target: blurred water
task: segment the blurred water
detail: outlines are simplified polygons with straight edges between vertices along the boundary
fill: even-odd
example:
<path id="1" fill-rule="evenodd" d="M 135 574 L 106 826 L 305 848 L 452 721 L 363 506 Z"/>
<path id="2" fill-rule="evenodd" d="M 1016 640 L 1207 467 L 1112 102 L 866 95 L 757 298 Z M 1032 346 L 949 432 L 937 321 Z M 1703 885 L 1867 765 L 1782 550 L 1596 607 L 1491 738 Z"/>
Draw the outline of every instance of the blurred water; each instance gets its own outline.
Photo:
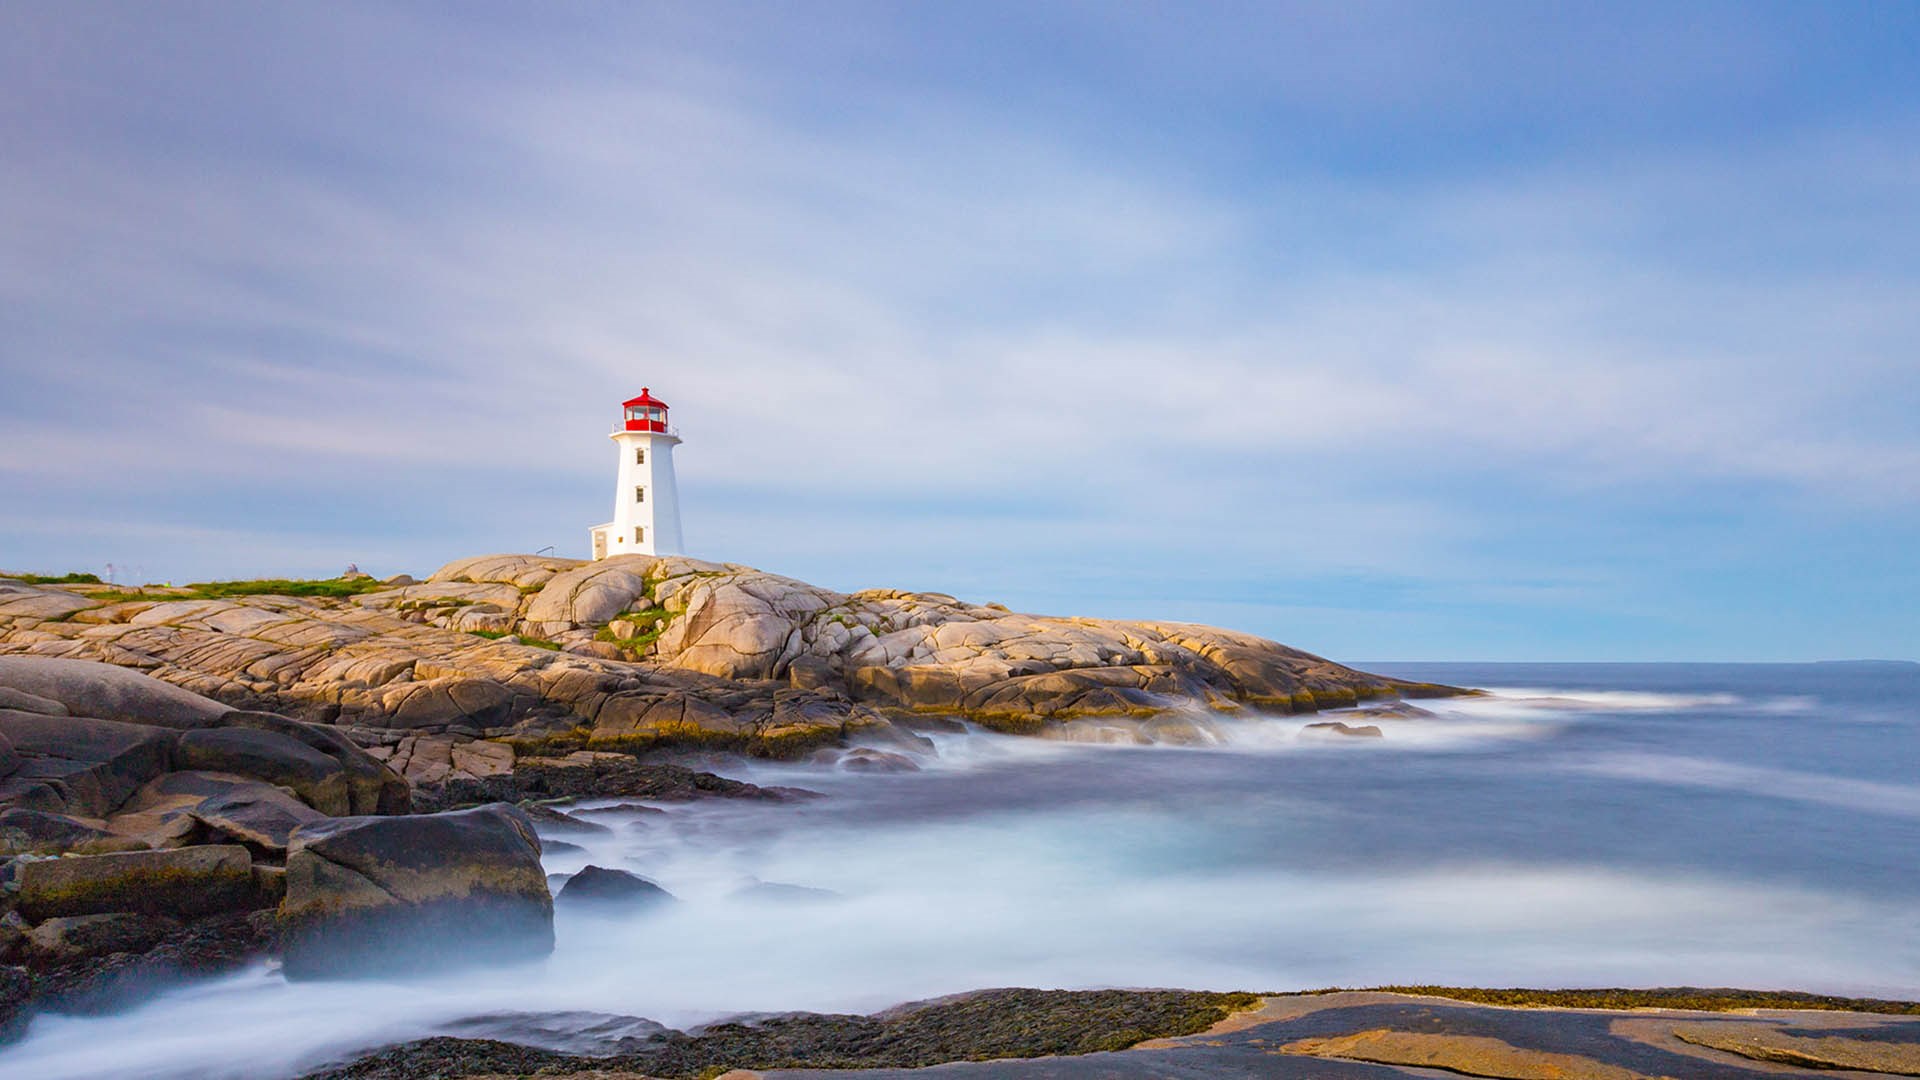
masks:
<path id="1" fill-rule="evenodd" d="M 632 917 L 561 912 L 557 953 L 544 963 L 415 980 L 287 984 L 270 964 L 170 992 L 131 1012 L 105 1017 L 42 1017 L 0 1057 L 0 1076 L 288 1076 L 354 1049 L 445 1030 L 527 1032 L 527 1024 L 472 1018 L 551 1010 L 643 1016 L 681 1028 L 734 1013 L 799 1009 L 857 1011 L 983 986 L 1172 986 L 1266 990 L 1398 982 L 1549 986 L 1718 984 L 1920 999 L 1920 668 L 1912 665 L 1378 665 L 1393 675 L 1498 688 L 1492 697 L 1423 703 L 1433 717 L 1382 721 L 1384 739 L 1302 740 L 1303 717 L 1249 717 L 1212 724 L 1213 746 L 1099 746 L 968 733 L 936 736 L 939 751 L 917 774 L 875 775 L 769 764 L 733 770 L 749 780 L 809 787 L 830 797 L 797 805 L 721 802 L 663 806 L 667 814 L 597 816 L 614 830 L 547 860 L 561 874 L 591 863 L 629 868 L 662 883 L 681 903 Z M 756 881 L 803 885 L 833 894 L 808 898 L 740 893 Z M 555 1021 L 577 1046 L 597 1019 Z"/>

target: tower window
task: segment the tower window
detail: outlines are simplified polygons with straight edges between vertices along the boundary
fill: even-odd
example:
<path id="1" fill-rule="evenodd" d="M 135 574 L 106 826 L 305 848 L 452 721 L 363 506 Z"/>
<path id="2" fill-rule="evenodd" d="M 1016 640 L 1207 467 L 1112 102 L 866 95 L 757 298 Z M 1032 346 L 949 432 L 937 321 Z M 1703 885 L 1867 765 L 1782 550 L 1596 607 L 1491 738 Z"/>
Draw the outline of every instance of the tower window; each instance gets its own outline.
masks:
<path id="1" fill-rule="evenodd" d="M 639 544 L 644 543 L 644 527 L 635 527 L 634 532 L 634 543 Z"/>
<path id="2" fill-rule="evenodd" d="M 635 486 L 635 503 L 641 503 L 645 501 L 645 490 L 644 486 Z"/>
<path id="3" fill-rule="evenodd" d="M 645 448 L 641 447 L 635 449 L 635 463 L 643 465 L 646 463 L 646 452 Z"/>

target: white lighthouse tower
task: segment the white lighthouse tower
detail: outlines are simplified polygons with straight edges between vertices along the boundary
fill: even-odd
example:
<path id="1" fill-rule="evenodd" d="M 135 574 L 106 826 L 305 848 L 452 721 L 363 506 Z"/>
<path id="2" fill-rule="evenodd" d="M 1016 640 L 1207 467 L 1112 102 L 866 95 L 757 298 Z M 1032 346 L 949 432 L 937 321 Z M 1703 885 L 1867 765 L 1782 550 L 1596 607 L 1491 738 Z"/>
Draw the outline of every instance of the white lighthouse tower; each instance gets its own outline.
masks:
<path id="1" fill-rule="evenodd" d="M 668 424 L 668 406 L 643 387 L 641 395 L 623 403 L 623 422 L 610 434 L 619 451 L 614 519 L 591 530 L 592 558 L 596 560 L 619 554 L 682 554 L 683 544 L 672 455 L 673 447 L 681 441 Z"/>

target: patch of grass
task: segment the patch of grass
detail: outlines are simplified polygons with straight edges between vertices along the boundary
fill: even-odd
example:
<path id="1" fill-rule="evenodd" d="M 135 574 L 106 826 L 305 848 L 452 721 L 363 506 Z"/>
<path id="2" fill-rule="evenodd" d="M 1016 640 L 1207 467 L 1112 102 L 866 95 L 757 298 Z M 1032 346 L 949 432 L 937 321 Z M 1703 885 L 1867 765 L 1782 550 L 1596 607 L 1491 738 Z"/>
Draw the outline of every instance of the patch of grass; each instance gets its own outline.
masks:
<path id="1" fill-rule="evenodd" d="M 1920 1015 L 1920 1002 L 1851 998 L 1797 992 L 1688 987 L 1637 989 L 1620 988 L 1555 990 L 1471 988 L 1432 986 L 1384 986 L 1367 988 L 1371 992 L 1431 996 L 1491 1005 L 1553 1008 L 1626 1010 L 1652 1008 L 1700 1011 L 1727 1011 L 1747 1009 L 1792 1009 L 1857 1012 L 1896 1015 Z M 1349 992 L 1342 987 L 1305 992 L 1314 995 Z"/>
<path id="2" fill-rule="evenodd" d="M 599 630 L 594 640 L 613 644 L 636 653 L 643 653 L 656 642 L 680 612 L 658 607 L 651 607 L 623 613 Z M 633 622 L 640 630 L 635 636 L 624 639 L 618 638 L 612 630 L 611 622 L 623 620 Z"/>
<path id="3" fill-rule="evenodd" d="M 129 591 L 125 590 L 107 590 L 87 594 L 88 599 L 96 600 L 103 604 L 107 604 L 138 601 L 159 601 L 197 598 L 174 592 L 152 593 L 140 590 Z"/>
<path id="4" fill-rule="evenodd" d="M 555 642 L 522 634 L 515 634 L 509 631 L 469 630 L 469 634 L 489 640 L 497 641 L 511 637 L 516 638 L 516 643 L 558 652 L 562 646 Z"/>
<path id="5" fill-rule="evenodd" d="M 396 606 L 396 611 L 411 611 L 441 608 L 456 608 L 470 606 L 478 602 L 471 599 L 445 597 L 443 598 L 422 598 L 405 600 Z"/>
<path id="6" fill-rule="evenodd" d="M 385 589 L 386 585 L 378 579 L 366 577 L 325 579 L 262 579 L 197 583 L 150 592 L 143 589 L 110 591 L 90 593 L 89 597 L 107 603 L 134 601 L 151 601 L 236 598 L 250 596 L 273 596 L 340 599 Z"/>
<path id="7" fill-rule="evenodd" d="M 101 580 L 96 574 L 88 573 L 71 572 L 63 575 L 54 576 L 25 573 L 0 573 L 0 577 L 28 584 L 102 584 Z"/>
<path id="8" fill-rule="evenodd" d="M 344 598 L 388 588 L 380 580 L 370 577 L 307 580 L 303 579 L 265 579 L 238 581 L 194 583 L 184 587 L 201 598 L 223 598 L 260 595 L 303 597 Z"/>

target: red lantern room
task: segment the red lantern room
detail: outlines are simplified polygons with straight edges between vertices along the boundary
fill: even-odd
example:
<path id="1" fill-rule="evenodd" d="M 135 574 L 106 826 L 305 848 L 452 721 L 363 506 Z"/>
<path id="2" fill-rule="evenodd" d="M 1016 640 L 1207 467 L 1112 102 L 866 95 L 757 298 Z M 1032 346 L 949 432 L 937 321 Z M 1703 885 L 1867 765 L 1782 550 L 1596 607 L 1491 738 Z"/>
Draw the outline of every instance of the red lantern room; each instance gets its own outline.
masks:
<path id="1" fill-rule="evenodd" d="M 668 433 L 667 413 L 668 407 L 665 403 L 651 396 L 648 388 L 643 387 L 642 392 L 639 396 L 624 402 L 624 427 L 625 431 Z"/>

